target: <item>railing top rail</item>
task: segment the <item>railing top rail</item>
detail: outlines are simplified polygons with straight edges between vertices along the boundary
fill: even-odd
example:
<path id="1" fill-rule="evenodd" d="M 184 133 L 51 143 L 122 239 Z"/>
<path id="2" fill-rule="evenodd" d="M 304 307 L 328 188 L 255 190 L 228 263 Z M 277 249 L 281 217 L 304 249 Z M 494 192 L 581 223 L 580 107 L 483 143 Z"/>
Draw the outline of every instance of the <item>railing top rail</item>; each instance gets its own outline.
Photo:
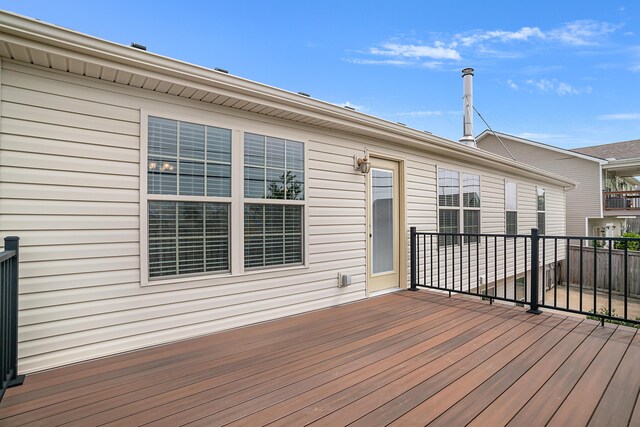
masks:
<path id="1" fill-rule="evenodd" d="M 601 241 L 607 241 L 622 242 L 626 241 L 631 242 L 640 242 L 640 238 L 628 237 L 607 237 L 585 236 L 546 236 L 542 235 L 541 238 L 564 239 L 569 240 L 578 240 Z"/>
<path id="2" fill-rule="evenodd" d="M 621 191 L 603 191 L 603 193 L 608 194 L 621 194 L 636 193 L 640 194 L 640 190 L 625 190 Z"/>
<path id="3" fill-rule="evenodd" d="M 480 237 L 494 237 L 505 238 L 503 237 L 512 238 L 516 237 L 519 238 L 531 238 L 531 234 L 516 234 L 512 235 L 508 234 L 484 233 L 454 233 L 430 232 L 416 231 L 416 235 L 437 236 Z M 545 235 L 541 234 L 537 237 L 548 239 L 580 240 L 595 241 L 634 242 L 640 242 L 640 238 L 630 237 L 614 237 L 582 236 L 565 236 Z"/>
<path id="4" fill-rule="evenodd" d="M 511 238 L 515 237 L 524 238 L 529 238 L 532 236 L 529 234 L 523 234 L 509 235 L 505 234 L 483 233 L 452 233 L 430 232 L 426 232 L 416 231 L 416 235 L 422 235 L 445 236 L 456 236 L 465 237 L 469 236 L 474 237 L 507 237 Z"/>
<path id="5" fill-rule="evenodd" d="M 2 262 L 11 258 L 14 256 L 15 256 L 16 252 L 15 250 L 10 250 L 6 251 L 0 252 L 0 262 Z"/>

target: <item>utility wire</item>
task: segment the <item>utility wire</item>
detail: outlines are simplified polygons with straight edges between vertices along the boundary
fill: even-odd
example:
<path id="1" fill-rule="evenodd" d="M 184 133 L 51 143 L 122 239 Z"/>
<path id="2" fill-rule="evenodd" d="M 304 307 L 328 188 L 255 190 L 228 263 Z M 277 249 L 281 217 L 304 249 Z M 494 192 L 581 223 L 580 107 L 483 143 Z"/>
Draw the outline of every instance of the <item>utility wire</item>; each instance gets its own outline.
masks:
<path id="1" fill-rule="evenodd" d="M 496 133 L 487 122 L 476 108 L 473 105 L 473 110 L 475 111 L 491 132 L 498 140 L 502 145 L 508 153 L 512 160 L 516 161 L 515 157 L 513 155 L 507 147 L 502 141 Z"/>

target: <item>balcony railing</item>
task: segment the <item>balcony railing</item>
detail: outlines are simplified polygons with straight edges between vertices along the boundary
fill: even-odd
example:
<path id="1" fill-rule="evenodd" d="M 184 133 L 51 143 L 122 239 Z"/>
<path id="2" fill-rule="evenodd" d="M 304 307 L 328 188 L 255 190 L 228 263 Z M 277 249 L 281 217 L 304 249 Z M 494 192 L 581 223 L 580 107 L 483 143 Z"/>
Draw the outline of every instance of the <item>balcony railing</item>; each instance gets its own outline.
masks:
<path id="1" fill-rule="evenodd" d="M 605 210 L 640 210 L 640 190 L 634 190 L 632 191 L 615 191 L 603 192 L 603 205 Z"/>
<path id="2" fill-rule="evenodd" d="M 411 291 L 421 287 L 478 296 L 488 299 L 530 306 L 529 312 L 538 313 L 540 308 L 544 308 L 588 315 L 603 320 L 640 324 L 640 239 L 619 237 L 611 238 L 538 235 L 538 229 L 532 229 L 530 235 L 472 234 L 462 234 L 419 232 L 411 226 L 410 269 Z"/>

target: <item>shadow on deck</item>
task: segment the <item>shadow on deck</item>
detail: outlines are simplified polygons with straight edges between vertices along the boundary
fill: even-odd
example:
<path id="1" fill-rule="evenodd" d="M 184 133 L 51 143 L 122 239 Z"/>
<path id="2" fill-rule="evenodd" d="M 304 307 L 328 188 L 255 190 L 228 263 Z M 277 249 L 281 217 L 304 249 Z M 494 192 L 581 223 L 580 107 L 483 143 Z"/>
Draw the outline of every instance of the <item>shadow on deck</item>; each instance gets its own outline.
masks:
<path id="1" fill-rule="evenodd" d="M 640 425 L 640 335 L 636 329 L 560 315 L 529 315 L 523 309 L 455 295 L 451 298 L 430 291 L 410 292 L 403 291 L 359 302 L 176 343 L 66 367 L 28 376 L 23 386 L 8 390 L 0 408 L 0 425 L 129 425 L 266 425 L 386 425 L 515 425 Z"/>

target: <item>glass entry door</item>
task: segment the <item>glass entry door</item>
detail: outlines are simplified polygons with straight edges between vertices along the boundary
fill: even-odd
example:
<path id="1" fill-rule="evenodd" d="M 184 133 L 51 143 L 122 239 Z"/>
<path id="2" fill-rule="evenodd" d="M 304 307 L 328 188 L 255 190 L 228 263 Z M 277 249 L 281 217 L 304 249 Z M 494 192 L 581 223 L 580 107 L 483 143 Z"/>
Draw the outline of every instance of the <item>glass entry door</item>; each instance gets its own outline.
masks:
<path id="1" fill-rule="evenodd" d="M 368 263 L 368 291 L 372 292 L 399 287 L 399 243 L 400 239 L 399 178 L 399 167 L 397 162 L 381 159 L 371 158 L 372 166 L 368 178 Z"/>

